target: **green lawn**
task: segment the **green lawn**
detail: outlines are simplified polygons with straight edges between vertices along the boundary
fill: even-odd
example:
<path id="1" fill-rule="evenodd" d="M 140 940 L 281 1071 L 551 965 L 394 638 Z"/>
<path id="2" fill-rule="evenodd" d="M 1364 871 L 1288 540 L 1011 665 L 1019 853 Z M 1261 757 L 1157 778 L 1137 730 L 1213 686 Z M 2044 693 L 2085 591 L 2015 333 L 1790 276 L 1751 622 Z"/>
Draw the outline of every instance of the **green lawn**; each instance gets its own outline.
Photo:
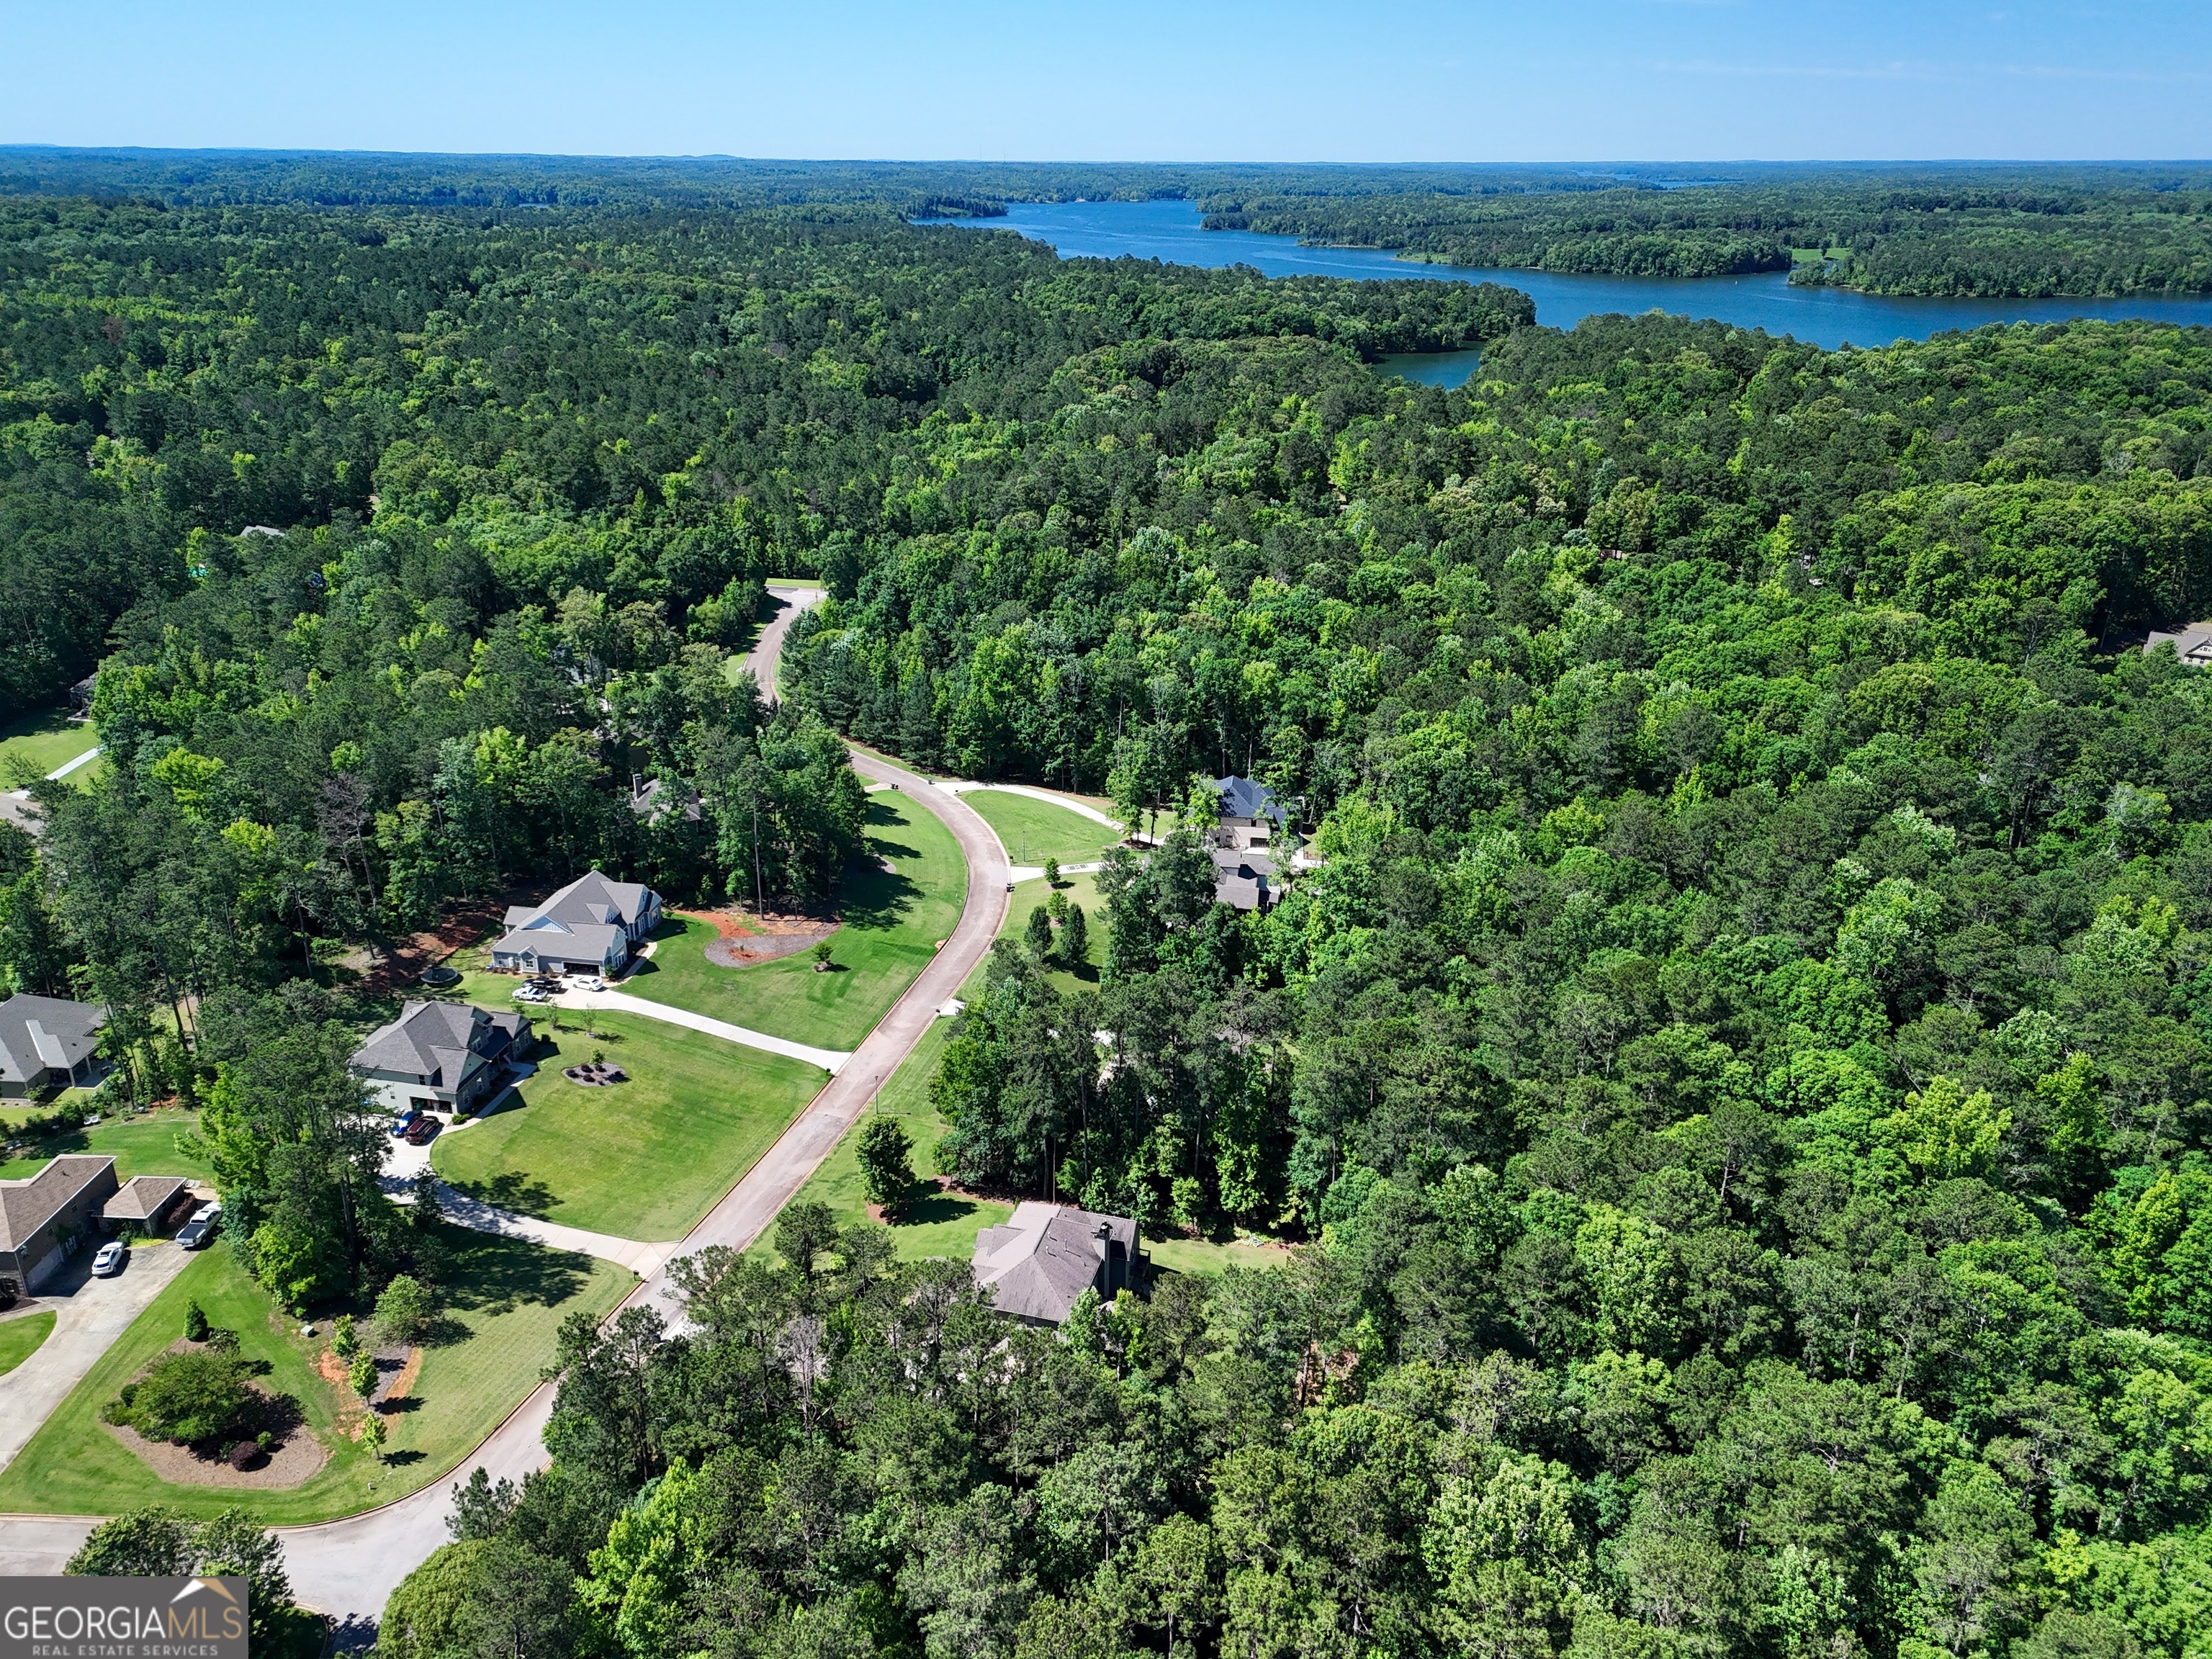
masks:
<path id="1" fill-rule="evenodd" d="M 838 899 L 844 922 L 831 938 L 837 972 L 816 973 L 810 957 L 800 955 L 739 969 L 723 968 L 706 961 L 703 950 L 717 935 L 711 923 L 672 918 L 653 952 L 620 988 L 774 1036 L 829 1048 L 854 1049 L 922 969 L 956 925 L 965 894 L 966 870 L 955 841 L 934 816 L 889 791 L 869 795 L 868 842 L 872 853 L 891 862 L 892 871 L 872 868 L 848 878 Z"/>
<path id="2" fill-rule="evenodd" d="M 1096 989 L 1105 955 L 1106 936 L 1104 907 L 1098 892 L 1096 875 L 1086 873 L 1063 878 L 1060 890 L 1071 903 L 1080 905 L 1085 913 L 1087 947 L 1085 964 L 1073 971 L 1054 967 L 1048 975 L 1063 993 L 1082 987 Z M 1024 938 L 1031 910 L 1048 902 L 1050 890 L 1041 878 L 1017 884 L 1008 896 L 1008 910 L 998 937 L 1018 940 Z"/>
<path id="3" fill-rule="evenodd" d="M 990 788 L 963 792 L 961 799 L 988 823 L 1004 846 L 1012 863 L 1019 866 L 1039 866 L 1048 854 L 1064 864 L 1097 861 L 1121 838 L 1116 831 L 1070 809 L 1020 794 Z"/>
<path id="4" fill-rule="evenodd" d="M 908 1261 L 939 1257 L 967 1261 L 972 1257 L 975 1237 L 982 1228 L 1001 1223 L 1012 1213 L 1012 1205 L 944 1193 L 931 1181 L 917 1176 L 908 1201 L 889 1228 L 900 1257 Z M 933 1023 L 905 1062 L 882 1087 L 872 1109 L 900 1119 L 915 1144 L 911 1163 L 919 1172 L 932 1170 L 933 1146 L 951 1127 L 929 1107 L 927 1094 L 953 1021 L 941 1018 Z M 858 1138 L 867 1118 L 860 1120 L 794 1198 L 794 1202 L 823 1202 L 834 1211 L 842 1227 L 866 1221 L 866 1212 L 857 1158 Z M 773 1229 L 753 1246 L 757 1251 L 773 1255 Z"/>
<path id="5" fill-rule="evenodd" d="M 827 1080 L 819 1068 L 641 1016 L 600 1011 L 590 1014 L 573 1010 L 559 1013 L 566 1030 L 553 1029 L 544 1010 L 532 1010 L 541 1039 L 536 1074 L 520 1086 L 523 1103 L 434 1142 L 433 1166 L 451 1184 L 503 1207 L 582 1229 L 647 1242 L 681 1238 L 758 1158 Z M 590 1060 L 597 1053 L 625 1068 L 631 1080 L 610 1088 L 580 1087 L 560 1074 L 562 1066 Z"/>
<path id="6" fill-rule="evenodd" d="M 15 788 L 44 776 L 98 744 L 97 735 L 89 725 L 72 722 L 64 710 L 49 709 L 26 715 L 0 729 L 0 787 Z M 89 764 L 70 775 L 72 781 L 82 780 L 93 769 Z"/>
<path id="7" fill-rule="evenodd" d="M 53 1310 L 45 1310 L 0 1322 L 0 1376 L 13 1370 L 32 1355 L 53 1331 L 57 1316 Z"/>
<path id="8" fill-rule="evenodd" d="M 165 1109 L 131 1117 L 112 1117 L 90 1128 L 73 1128 L 34 1143 L 34 1154 L 0 1163 L 0 1179 L 12 1179 L 33 1174 L 54 1157 L 65 1152 L 115 1156 L 118 1180 L 126 1181 L 140 1174 L 174 1176 L 210 1181 L 213 1174 L 204 1158 L 189 1158 L 175 1150 L 176 1137 L 197 1128 L 197 1113 L 189 1110 Z"/>
<path id="9" fill-rule="evenodd" d="M 562 1320 L 574 1311 L 603 1316 L 635 1286 L 635 1276 L 608 1263 L 447 1227 L 454 1273 L 447 1296 L 447 1340 L 428 1348 L 410 1396 L 386 1418 L 390 1440 L 382 1466 L 338 1430 L 355 1419 L 356 1402 L 324 1381 L 312 1363 L 327 1334 L 305 1339 L 222 1246 L 200 1253 L 111 1348 L 0 1477 L 0 1510 L 106 1514 L 157 1502 L 204 1516 L 240 1503 L 264 1524 L 304 1523 L 354 1513 L 416 1491 L 447 1476 L 536 1385 Z M 304 1486 L 285 1492 L 169 1484 L 159 1479 L 98 1421 L 98 1408 L 181 1333 L 186 1301 L 198 1300 L 213 1323 L 238 1331 L 241 1353 L 270 1365 L 264 1384 L 297 1397 L 307 1422 L 331 1449 L 330 1462 Z"/>

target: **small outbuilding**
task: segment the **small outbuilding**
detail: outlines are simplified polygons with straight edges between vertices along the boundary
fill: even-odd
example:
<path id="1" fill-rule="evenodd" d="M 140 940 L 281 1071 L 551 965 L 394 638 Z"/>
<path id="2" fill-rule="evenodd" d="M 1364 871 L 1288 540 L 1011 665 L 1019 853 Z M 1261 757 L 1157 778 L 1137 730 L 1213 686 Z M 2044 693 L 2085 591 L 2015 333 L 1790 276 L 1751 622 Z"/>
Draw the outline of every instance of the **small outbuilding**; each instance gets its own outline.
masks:
<path id="1" fill-rule="evenodd" d="M 140 1175 L 124 1183 L 105 1203 L 100 1214 L 111 1228 L 133 1227 L 148 1237 L 164 1237 L 180 1224 L 194 1206 L 186 1181 L 180 1177 Z"/>

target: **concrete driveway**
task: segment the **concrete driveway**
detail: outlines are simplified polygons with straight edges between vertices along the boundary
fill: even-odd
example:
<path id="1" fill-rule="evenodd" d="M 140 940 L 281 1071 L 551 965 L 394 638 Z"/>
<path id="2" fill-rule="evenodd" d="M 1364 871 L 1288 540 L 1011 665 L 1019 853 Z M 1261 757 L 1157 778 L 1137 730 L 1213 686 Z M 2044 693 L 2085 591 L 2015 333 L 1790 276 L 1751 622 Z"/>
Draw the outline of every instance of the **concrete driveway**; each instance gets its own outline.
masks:
<path id="1" fill-rule="evenodd" d="M 0 1380 L 0 1468 L 12 1461 L 98 1359 L 188 1262 L 190 1255 L 165 1242 L 136 1245 L 123 1273 L 111 1279 L 94 1279 L 88 1274 L 92 1249 L 82 1250 L 60 1280 L 40 1290 L 40 1303 L 58 1314 L 54 1331 L 30 1358 Z"/>

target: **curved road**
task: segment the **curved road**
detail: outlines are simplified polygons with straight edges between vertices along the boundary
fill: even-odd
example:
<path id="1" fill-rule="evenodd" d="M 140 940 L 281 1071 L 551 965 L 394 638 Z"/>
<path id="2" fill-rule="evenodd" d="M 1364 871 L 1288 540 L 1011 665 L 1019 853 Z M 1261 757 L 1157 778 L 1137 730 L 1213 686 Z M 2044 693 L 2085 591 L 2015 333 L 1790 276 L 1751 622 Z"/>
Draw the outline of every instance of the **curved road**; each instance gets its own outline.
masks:
<path id="1" fill-rule="evenodd" d="M 969 867 L 967 891 L 960 919 L 945 945 L 809 1106 L 676 1249 L 679 1256 L 716 1244 L 743 1249 L 761 1234 L 864 1111 L 878 1079 L 894 1073 L 986 955 L 1005 918 L 1008 869 L 1006 855 L 991 828 L 954 794 L 886 760 L 854 750 L 854 769 L 872 782 L 896 787 L 946 824 Z M 462 1460 L 453 1474 L 393 1504 L 338 1521 L 276 1529 L 284 1544 L 285 1565 L 298 1601 L 341 1620 L 340 1647 L 364 1645 L 392 1589 L 447 1539 L 451 1484 L 480 1464 L 494 1478 L 517 1480 L 546 1462 L 541 1436 L 552 1411 L 554 1387 L 542 1383 L 475 1453 Z M 57 1572 L 94 1523 L 84 1516 L 0 1516 L 0 1576 Z M 768 627 L 746 661 L 765 690 L 775 686 L 784 635 L 792 618 L 819 598 L 818 592 L 784 590 L 792 602 Z M 673 1324 L 678 1316 L 664 1267 L 642 1282 L 622 1306 L 653 1305 Z"/>

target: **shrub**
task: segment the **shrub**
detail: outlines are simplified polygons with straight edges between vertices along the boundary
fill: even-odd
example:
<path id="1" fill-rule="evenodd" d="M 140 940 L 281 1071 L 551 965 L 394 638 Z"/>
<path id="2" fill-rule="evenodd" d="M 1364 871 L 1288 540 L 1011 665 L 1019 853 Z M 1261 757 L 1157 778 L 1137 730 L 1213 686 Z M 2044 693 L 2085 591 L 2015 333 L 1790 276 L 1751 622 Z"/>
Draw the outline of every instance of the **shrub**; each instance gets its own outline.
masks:
<path id="1" fill-rule="evenodd" d="M 255 1437 L 255 1443 L 264 1453 L 273 1452 L 277 1443 L 275 1435 L 269 1431 L 263 1431 Z"/>
<path id="2" fill-rule="evenodd" d="M 1055 856 L 1048 854 L 1043 861 L 1042 873 L 1049 889 L 1056 890 L 1060 886 L 1062 879 L 1059 863 Z"/>
<path id="3" fill-rule="evenodd" d="M 374 1316 L 378 1330 L 386 1340 L 412 1345 L 419 1340 L 430 1322 L 434 1311 L 434 1301 L 428 1288 L 411 1276 L 401 1275 L 392 1280 L 378 1300 Z"/>
<path id="4" fill-rule="evenodd" d="M 334 1353 L 342 1360 L 349 1364 L 357 1357 L 361 1350 L 353 1317 L 350 1314 L 339 1316 L 333 1327 L 331 1345 Z"/>
<path id="5" fill-rule="evenodd" d="M 223 1354 L 235 1354 L 240 1339 L 234 1330 L 210 1326 L 206 1333 L 205 1342 L 209 1348 Z"/>
<path id="6" fill-rule="evenodd" d="M 263 1456 L 263 1450 L 255 1440 L 239 1440 L 229 1449 L 227 1459 L 234 1468 L 243 1471 L 252 1467 Z"/>
<path id="7" fill-rule="evenodd" d="M 349 1380 L 355 1392 L 366 1401 L 375 1389 L 378 1378 L 378 1370 L 374 1357 L 362 1353 L 354 1359 L 349 1369 Z"/>
<path id="8" fill-rule="evenodd" d="M 909 1161 L 913 1144 L 904 1127 L 894 1118 L 875 1115 L 869 1119 L 862 1129 L 857 1152 L 866 1196 L 869 1201 L 888 1208 L 898 1203 L 914 1180 Z"/>
<path id="9" fill-rule="evenodd" d="M 210 1348 L 167 1355 L 157 1360 L 137 1386 L 118 1395 L 110 1421 L 127 1422 L 149 1437 L 190 1443 L 212 1439 L 234 1426 L 246 1412 L 253 1396 L 238 1362 L 231 1356 Z"/>
<path id="10" fill-rule="evenodd" d="M 206 1314 L 201 1305 L 195 1299 L 188 1301 L 185 1316 L 183 1334 L 185 1340 L 196 1343 L 204 1343 L 209 1339 L 210 1327 Z"/>

